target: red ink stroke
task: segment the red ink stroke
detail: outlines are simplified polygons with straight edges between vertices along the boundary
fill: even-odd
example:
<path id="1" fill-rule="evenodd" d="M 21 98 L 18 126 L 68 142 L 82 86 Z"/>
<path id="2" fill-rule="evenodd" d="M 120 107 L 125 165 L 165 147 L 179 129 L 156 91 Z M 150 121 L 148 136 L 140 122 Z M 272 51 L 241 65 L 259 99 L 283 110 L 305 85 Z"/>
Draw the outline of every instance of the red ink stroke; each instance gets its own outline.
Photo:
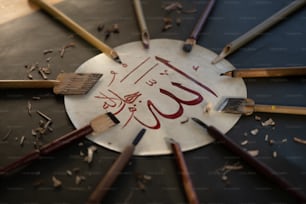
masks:
<path id="1" fill-rule="evenodd" d="M 151 100 L 147 100 L 147 106 L 149 110 L 153 116 L 155 120 L 155 124 L 154 125 L 150 125 L 146 124 L 134 115 L 135 120 L 137 121 L 144 126 L 151 129 L 159 129 L 160 127 L 160 122 L 158 117 L 157 117 L 155 112 L 156 112 L 161 116 L 167 119 L 174 119 L 178 118 L 183 114 L 184 110 L 183 105 L 181 104 L 190 105 L 196 105 L 202 102 L 203 98 L 201 94 L 182 85 L 180 83 L 172 82 L 171 84 L 181 89 L 191 93 L 197 96 L 195 99 L 191 100 L 183 100 L 179 98 L 172 93 L 164 89 L 160 88 L 160 93 L 170 97 L 171 98 L 175 101 L 176 101 L 179 106 L 177 111 L 174 112 L 169 114 L 161 112 Z"/>
<path id="2" fill-rule="evenodd" d="M 154 65 L 149 69 L 140 77 L 133 83 L 136 84 L 144 77 L 155 68 L 155 67 L 159 64 L 157 63 Z"/>
<path id="3" fill-rule="evenodd" d="M 115 78 L 118 73 L 112 70 L 111 69 L 110 74 L 114 75 L 113 76 L 109 84 L 108 83 L 108 87 L 114 82 Z"/>
<path id="4" fill-rule="evenodd" d="M 149 57 L 144 60 L 133 69 L 126 75 L 120 80 L 121 83 L 134 72 L 139 68 L 151 58 Z"/>
<path id="5" fill-rule="evenodd" d="M 157 56 L 155 56 L 155 59 L 166 65 L 168 67 L 185 77 L 187 78 L 198 85 L 203 88 L 207 91 L 214 95 L 216 97 L 218 97 L 216 93 L 208 87 L 195 79 L 184 72 L 182 71 L 178 68 L 170 64 L 170 61 L 167 60 Z"/>
<path id="6" fill-rule="evenodd" d="M 99 92 L 100 94 L 100 96 L 95 96 L 95 98 L 101 99 L 105 100 L 103 105 L 103 109 L 106 110 L 109 108 L 115 108 L 119 109 L 115 112 L 114 110 L 113 112 L 114 116 L 120 113 L 125 107 L 128 104 L 132 104 L 142 95 L 140 92 L 136 92 L 131 94 L 124 95 L 123 99 L 122 97 L 121 97 L 115 92 L 109 89 L 108 88 L 108 93 L 109 91 L 112 95 L 113 96 L 108 96 L 105 94 L 101 92 Z"/>

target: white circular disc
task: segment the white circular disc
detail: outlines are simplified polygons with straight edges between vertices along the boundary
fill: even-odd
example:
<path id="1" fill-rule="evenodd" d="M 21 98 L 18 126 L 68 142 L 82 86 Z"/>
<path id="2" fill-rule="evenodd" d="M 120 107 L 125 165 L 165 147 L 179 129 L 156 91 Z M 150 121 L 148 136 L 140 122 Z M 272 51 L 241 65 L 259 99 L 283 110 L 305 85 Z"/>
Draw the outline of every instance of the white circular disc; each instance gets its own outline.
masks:
<path id="1" fill-rule="evenodd" d="M 132 42 L 115 48 L 124 65 L 118 64 L 104 54 L 97 55 L 84 63 L 78 68 L 76 72 L 91 73 L 103 73 L 102 79 L 85 95 L 75 96 L 65 96 L 65 106 L 69 117 L 76 128 L 80 128 L 86 125 L 97 116 L 111 111 L 120 120 L 119 124 L 102 133 L 88 136 L 89 139 L 98 144 L 109 149 L 120 152 L 128 145 L 142 128 L 146 128 L 146 132 L 135 151 L 134 155 L 159 155 L 168 154 L 172 152 L 164 138 L 172 138 L 180 144 L 183 151 L 190 150 L 201 147 L 213 141 L 204 129 L 190 119 L 192 117 L 197 117 L 209 125 L 213 125 L 224 133 L 231 129 L 239 119 L 240 115 L 222 113 L 214 110 L 215 105 L 224 97 L 228 96 L 235 97 L 247 97 L 246 87 L 242 79 L 220 76 L 220 73 L 235 69 L 226 59 L 214 65 L 210 63 L 217 55 L 209 50 L 195 44 L 191 53 L 182 52 L 183 41 L 164 39 L 150 40 L 150 48 L 145 50 L 140 42 Z M 212 108 L 208 113 L 204 110 L 208 103 Z"/>

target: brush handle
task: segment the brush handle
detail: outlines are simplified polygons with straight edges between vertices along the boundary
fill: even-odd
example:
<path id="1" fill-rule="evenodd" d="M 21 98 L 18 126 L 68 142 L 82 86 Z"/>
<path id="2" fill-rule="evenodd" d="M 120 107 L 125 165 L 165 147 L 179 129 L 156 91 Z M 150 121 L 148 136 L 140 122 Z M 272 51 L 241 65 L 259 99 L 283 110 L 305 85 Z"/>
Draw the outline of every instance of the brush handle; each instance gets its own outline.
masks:
<path id="1" fill-rule="evenodd" d="M 205 23 L 206 22 L 209 15 L 215 3 L 215 0 L 210 0 L 206 6 L 205 7 L 200 17 L 194 27 L 189 37 L 196 40 L 197 39 L 202 28 Z"/>
<path id="2" fill-rule="evenodd" d="M 134 145 L 129 145 L 124 149 L 120 155 L 114 162 L 110 168 L 91 194 L 87 202 L 87 204 L 97 204 L 101 203 L 102 200 L 116 179 L 127 164 L 133 154 L 135 147 Z"/>
<path id="3" fill-rule="evenodd" d="M 300 201 L 306 202 L 306 197 L 292 185 L 286 180 L 278 175 L 278 173 L 273 170 L 259 160 L 252 156 L 232 140 L 228 137 L 227 137 L 217 129 L 216 128 L 212 126 L 207 126 L 209 127 L 206 127 L 209 134 L 216 139 L 222 142 L 222 144 L 226 146 L 226 147 L 237 155 L 251 166 L 255 168 L 258 172 L 263 174 L 264 175 L 269 179 L 273 181 L 281 187 L 286 190 L 292 195 Z"/>
<path id="4" fill-rule="evenodd" d="M 281 67 L 279 68 L 259 68 L 241 69 L 237 69 L 230 72 L 232 73 L 230 73 L 232 77 L 247 78 L 266 77 L 277 77 L 296 76 L 301 76 L 306 75 L 306 67 Z"/>
<path id="5" fill-rule="evenodd" d="M 271 105 L 267 105 L 255 104 L 253 108 L 253 112 L 257 112 L 274 113 L 291 114 L 302 115 L 306 115 L 306 107 L 288 106 Z"/>
<path id="6" fill-rule="evenodd" d="M 27 154 L 20 158 L 16 161 L 2 168 L 0 168 L 0 175 L 5 175 L 13 171 L 18 168 L 25 166 L 25 165 L 30 163 L 41 158 L 41 156 L 47 155 L 52 152 L 59 149 L 75 140 L 82 138 L 91 133 L 93 130 L 90 125 L 88 125 L 80 129 L 75 130 L 63 136 L 62 136 L 55 140 L 43 146 L 38 150 L 40 151 L 33 151 Z"/>
<path id="7" fill-rule="evenodd" d="M 101 51 L 110 56 L 113 58 L 117 57 L 117 55 L 109 46 L 105 44 L 94 36 L 79 25 L 59 10 L 57 8 L 50 4 L 42 0 L 30 0 L 30 2 L 34 3 L 65 25 L 76 33 L 84 39 L 89 43 Z"/>
<path id="8" fill-rule="evenodd" d="M 57 150 L 74 141 L 84 137 L 87 135 L 88 135 L 93 132 L 93 128 L 89 125 L 87 125 L 79 129 L 77 129 L 62 136 L 45 145 L 40 148 L 40 154 L 42 155 L 46 155 Z"/>
<path id="9" fill-rule="evenodd" d="M 0 88 L 52 88 L 56 86 L 56 85 L 60 83 L 58 80 L 0 80 Z"/>
<path id="10" fill-rule="evenodd" d="M 171 143 L 171 146 L 175 156 L 177 164 L 179 168 L 181 175 L 183 183 L 183 184 L 188 201 L 189 204 L 199 204 L 199 201 L 196 193 L 193 186 L 191 178 L 190 178 L 188 169 L 182 152 L 179 144 L 177 143 Z"/>

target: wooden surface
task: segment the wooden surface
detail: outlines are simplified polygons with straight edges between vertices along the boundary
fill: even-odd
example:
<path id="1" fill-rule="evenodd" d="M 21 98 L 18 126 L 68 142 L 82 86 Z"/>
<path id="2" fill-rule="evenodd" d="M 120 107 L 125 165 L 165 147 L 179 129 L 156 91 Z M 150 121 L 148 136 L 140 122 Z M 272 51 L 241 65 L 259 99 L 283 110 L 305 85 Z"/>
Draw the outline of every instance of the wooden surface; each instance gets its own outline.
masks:
<path id="1" fill-rule="evenodd" d="M 2 24 L 8 22 L 17 18 L 20 17 L 24 16 L 36 10 L 38 8 L 37 7 L 32 5 L 27 1 L 29 0 L 0 0 L 0 14 L 1 12 L 0 24 Z M 54 4 L 59 2 L 63 0 L 45 0 L 48 2 Z"/>

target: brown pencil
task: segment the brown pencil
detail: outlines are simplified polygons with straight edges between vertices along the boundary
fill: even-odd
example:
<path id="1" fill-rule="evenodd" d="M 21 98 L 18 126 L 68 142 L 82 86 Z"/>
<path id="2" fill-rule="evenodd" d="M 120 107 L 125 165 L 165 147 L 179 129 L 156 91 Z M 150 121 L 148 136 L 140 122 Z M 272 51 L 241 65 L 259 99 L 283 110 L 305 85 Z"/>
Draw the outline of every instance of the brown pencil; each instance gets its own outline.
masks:
<path id="1" fill-rule="evenodd" d="M 187 199 L 189 204 L 199 204 L 199 201 L 195 190 L 194 189 L 191 178 L 190 177 L 188 169 L 185 161 L 184 156 L 181 150 L 180 144 L 173 139 L 171 138 L 167 138 L 167 140 L 170 144 L 172 149 L 175 156 L 176 161 L 182 178 L 183 185 Z"/>
<path id="2" fill-rule="evenodd" d="M 91 194 L 87 202 L 87 204 L 97 204 L 101 203 L 101 202 L 106 195 L 112 185 L 120 174 L 121 172 L 127 164 L 132 156 L 136 146 L 139 143 L 146 131 L 146 129 L 141 129 L 131 144 L 125 147 L 125 148 L 114 162 L 105 175 L 95 188 L 93 192 Z"/>
<path id="3" fill-rule="evenodd" d="M 251 155 L 232 140 L 228 137 L 227 137 L 217 129 L 215 127 L 206 125 L 205 123 L 200 120 L 196 118 L 192 118 L 192 120 L 207 130 L 207 131 L 211 136 L 220 141 L 230 150 L 236 154 L 251 166 L 255 168 L 259 173 L 261 173 L 287 191 L 301 202 L 305 203 L 306 202 L 306 198 L 304 194 L 296 189 L 295 187 L 286 180 L 278 175 L 279 174 L 262 162 Z"/>
<path id="4" fill-rule="evenodd" d="M 89 43 L 110 57 L 115 61 L 121 64 L 122 63 L 116 51 L 111 48 L 110 47 L 87 31 L 71 19 L 55 7 L 52 5 L 43 0 L 28 0 L 33 3 L 34 3 L 52 16 L 54 17 L 66 26 L 75 32 L 81 37 Z"/>

